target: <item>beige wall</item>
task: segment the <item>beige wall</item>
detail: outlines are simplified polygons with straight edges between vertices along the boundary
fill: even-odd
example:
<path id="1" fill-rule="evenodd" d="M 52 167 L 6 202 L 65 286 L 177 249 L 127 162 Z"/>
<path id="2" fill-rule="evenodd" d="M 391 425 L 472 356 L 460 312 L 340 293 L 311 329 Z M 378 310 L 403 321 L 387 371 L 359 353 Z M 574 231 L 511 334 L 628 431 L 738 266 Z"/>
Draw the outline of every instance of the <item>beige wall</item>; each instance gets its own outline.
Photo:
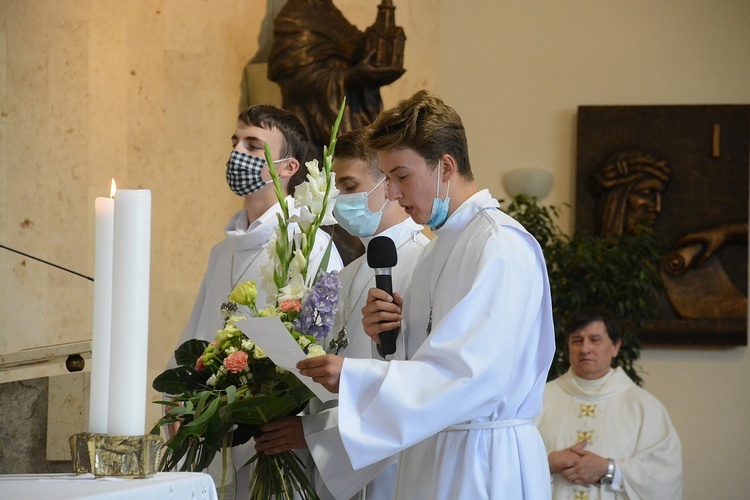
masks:
<path id="1" fill-rule="evenodd" d="M 237 109 L 242 68 L 249 59 L 262 62 L 270 19 L 284 0 L 127 0 L 0 0 L 0 242 L 88 274 L 93 273 L 93 199 L 108 194 L 109 179 L 114 176 L 121 187 L 153 190 L 152 274 L 149 365 L 152 378 L 164 365 L 185 323 L 212 244 L 220 239 L 225 221 L 240 205 L 224 184 L 223 169 Z M 407 31 L 406 75 L 382 93 L 388 105 L 422 87 L 438 92 L 462 114 L 469 133 L 472 161 L 480 184 L 502 198 L 501 173 L 518 167 L 541 166 L 555 171 L 555 185 L 546 202 L 558 204 L 573 201 L 576 106 L 583 104 L 749 103 L 750 99 L 750 4 L 743 0 L 714 2 L 638 1 L 396 0 L 398 22 Z M 686 499 L 741 498 L 750 485 L 745 469 L 750 448 L 750 435 L 743 431 L 750 408 L 750 393 L 742 383 L 750 378 L 747 349 L 646 349 L 642 358 L 646 386 L 668 406 L 684 444 Z M 35 346 L 90 338 L 91 284 L 0 250 L 0 353 Z M 377 0 L 334 1 L 360 29 L 373 20 Z M 157 407 L 152 408 L 149 425 L 156 419 Z M 570 228 L 569 212 L 562 222 Z"/>
<path id="2" fill-rule="evenodd" d="M 462 114 L 469 134 L 473 165 L 480 182 L 499 194 L 501 172 L 515 168 L 532 166 L 549 168 L 556 173 L 552 194 L 544 201 L 555 204 L 574 202 L 576 108 L 580 105 L 639 104 L 703 104 L 750 103 L 750 1 L 702 1 L 632 0 L 500 1 L 464 2 L 445 0 L 440 3 L 440 94 Z M 750 434 L 745 430 L 750 412 L 750 355 L 745 347 L 725 349 L 644 348 L 641 360 L 646 387 L 666 405 L 683 442 L 685 499 L 746 498 L 750 483 L 746 472 L 750 450 Z"/>

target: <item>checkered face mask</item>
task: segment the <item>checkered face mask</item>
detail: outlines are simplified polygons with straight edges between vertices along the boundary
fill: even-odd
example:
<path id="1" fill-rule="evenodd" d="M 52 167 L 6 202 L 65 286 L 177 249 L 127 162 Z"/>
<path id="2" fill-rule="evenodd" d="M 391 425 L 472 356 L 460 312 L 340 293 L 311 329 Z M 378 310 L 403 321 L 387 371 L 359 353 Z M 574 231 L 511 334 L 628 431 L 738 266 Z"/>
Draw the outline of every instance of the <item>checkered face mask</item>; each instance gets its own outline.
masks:
<path id="1" fill-rule="evenodd" d="M 226 176 L 227 182 L 231 190 L 238 196 L 243 197 L 256 192 L 267 184 L 273 182 L 262 179 L 261 173 L 266 163 L 264 159 L 233 150 L 226 164 Z M 274 163 L 288 160 L 289 158 L 275 160 Z"/>

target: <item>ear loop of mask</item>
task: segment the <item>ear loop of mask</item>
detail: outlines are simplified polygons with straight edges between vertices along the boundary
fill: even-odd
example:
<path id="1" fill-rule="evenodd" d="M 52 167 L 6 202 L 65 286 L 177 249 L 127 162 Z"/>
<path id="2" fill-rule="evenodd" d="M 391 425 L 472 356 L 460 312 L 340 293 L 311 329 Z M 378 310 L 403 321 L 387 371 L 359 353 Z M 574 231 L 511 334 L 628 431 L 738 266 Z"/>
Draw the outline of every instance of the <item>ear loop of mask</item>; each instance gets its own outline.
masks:
<path id="1" fill-rule="evenodd" d="M 441 164 L 439 159 L 438 161 L 436 183 L 436 197 L 439 201 L 443 202 L 446 198 L 447 199 L 449 194 L 450 182 L 448 181 L 446 190 L 446 194 L 442 201 L 441 199 L 440 201 L 439 194 L 439 187 L 441 178 L 441 174 L 440 170 Z"/>
<path id="2" fill-rule="evenodd" d="M 438 160 L 436 184 L 436 195 L 433 201 L 433 206 L 431 212 L 430 219 L 427 221 L 427 225 L 433 229 L 440 227 L 445 221 L 447 217 L 449 198 L 449 193 L 450 181 L 447 182 L 446 195 L 442 201 L 439 197 L 439 186 L 441 177 L 440 166 L 440 162 Z"/>
<path id="3" fill-rule="evenodd" d="M 367 198 L 373 192 L 387 179 L 384 175 L 379 182 L 368 192 L 367 193 Z M 383 204 L 378 211 L 378 212 L 382 212 L 387 203 L 390 201 L 386 194 L 385 199 Z"/>

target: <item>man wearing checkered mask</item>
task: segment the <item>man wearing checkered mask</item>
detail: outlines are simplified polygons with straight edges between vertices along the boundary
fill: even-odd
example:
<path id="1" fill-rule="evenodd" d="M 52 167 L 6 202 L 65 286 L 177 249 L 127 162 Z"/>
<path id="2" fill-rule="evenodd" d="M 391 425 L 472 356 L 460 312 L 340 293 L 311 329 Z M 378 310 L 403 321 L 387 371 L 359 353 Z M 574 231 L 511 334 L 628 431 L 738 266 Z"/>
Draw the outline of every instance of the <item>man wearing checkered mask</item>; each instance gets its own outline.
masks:
<path id="1" fill-rule="evenodd" d="M 207 268 L 188 323 L 175 347 L 190 339 L 213 340 L 215 333 L 223 327 L 221 306 L 238 283 L 250 280 L 261 283 L 261 267 L 268 262 L 268 253 L 264 249 L 278 223 L 277 214 L 282 211 L 272 184 L 268 165 L 264 157 L 264 142 L 269 146 L 280 181 L 283 191 L 288 194 L 289 182 L 304 162 L 308 147 L 308 137 L 304 126 L 296 116 L 285 110 L 267 105 L 256 105 L 247 108 L 239 114 L 236 129 L 231 137 L 232 151 L 226 165 L 226 179 L 231 190 L 244 201 L 244 207 L 233 216 L 225 227 L 225 238 L 212 248 Z M 245 495 L 248 488 L 251 466 L 242 467 L 255 452 L 253 440 L 247 443 L 233 448 L 227 459 L 234 463 L 236 474 L 225 474 L 225 490 Z M 315 240 L 315 246 L 309 264 L 315 268 L 319 266 L 330 240 L 328 233 L 319 230 Z M 218 455 L 208 470 L 214 478 L 217 489 L 221 489 L 222 471 L 222 456 Z M 344 265 L 334 245 L 328 261 L 328 271 L 341 269 Z M 268 302 L 265 291 L 259 286 L 257 303 L 264 304 Z M 287 204 L 294 212 L 294 199 L 287 195 Z M 174 356 L 169 364 L 170 368 L 176 366 Z"/>

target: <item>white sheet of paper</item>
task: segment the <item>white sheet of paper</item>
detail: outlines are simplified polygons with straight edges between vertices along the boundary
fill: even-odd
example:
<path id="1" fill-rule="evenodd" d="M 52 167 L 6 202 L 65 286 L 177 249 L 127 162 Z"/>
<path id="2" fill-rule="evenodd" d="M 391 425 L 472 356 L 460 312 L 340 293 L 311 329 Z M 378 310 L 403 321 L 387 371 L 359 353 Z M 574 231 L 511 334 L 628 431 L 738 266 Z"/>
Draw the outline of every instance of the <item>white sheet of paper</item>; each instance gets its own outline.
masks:
<path id="1" fill-rule="evenodd" d="M 295 374 L 321 401 L 325 402 L 337 398 L 336 394 L 330 392 L 321 385 L 315 382 L 309 377 L 301 375 L 295 364 L 306 357 L 302 350 L 278 317 L 251 317 L 234 323 L 249 339 L 258 344 L 261 348 L 275 364 Z"/>

